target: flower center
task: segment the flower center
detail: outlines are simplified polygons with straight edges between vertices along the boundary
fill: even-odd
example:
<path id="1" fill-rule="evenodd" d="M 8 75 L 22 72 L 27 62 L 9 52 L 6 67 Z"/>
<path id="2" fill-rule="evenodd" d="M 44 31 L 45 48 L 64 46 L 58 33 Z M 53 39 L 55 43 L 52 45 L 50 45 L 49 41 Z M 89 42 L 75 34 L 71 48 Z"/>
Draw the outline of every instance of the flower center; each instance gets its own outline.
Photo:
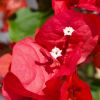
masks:
<path id="1" fill-rule="evenodd" d="M 63 29 L 64 35 L 64 36 L 69 35 L 71 36 L 72 34 L 75 30 L 71 27 L 66 27 Z"/>
<path id="2" fill-rule="evenodd" d="M 60 48 L 54 47 L 51 51 L 50 53 L 52 57 L 56 59 L 57 58 L 63 55 L 61 54 L 62 52 L 62 50 L 58 49 Z"/>

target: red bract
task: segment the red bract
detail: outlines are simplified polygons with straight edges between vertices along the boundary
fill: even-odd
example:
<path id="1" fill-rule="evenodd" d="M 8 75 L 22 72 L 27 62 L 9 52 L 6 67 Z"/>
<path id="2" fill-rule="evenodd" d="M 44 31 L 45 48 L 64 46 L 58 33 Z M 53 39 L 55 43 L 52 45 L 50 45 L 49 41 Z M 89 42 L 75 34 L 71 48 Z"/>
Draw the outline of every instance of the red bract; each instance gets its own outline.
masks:
<path id="1" fill-rule="evenodd" d="M 100 33 L 100 16 L 92 14 L 83 14 L 84 19 L 85 21 L 89 26 L 92 32 L 93 37 L 94 36 L 98 35 L 99 37 Z"/>
<path id="2" fill-rule="evenodd" d="M 68 9 L 70 9 L 76 7 L 77 7 L 78 3 L 79 5 L 79 0 L 64 0 L 66 1 L 66 5 Z"/>
<path id="3" fill-rule="evenodd" d="M 78 5 L 80 0 L 51 0 L 53 1 L 52 4 L 53 8 L 56 14 L 57 13 L 58 13 L 62 11 L 65 11 L 72 8 L 77 7 L 77 5 Z"/>
<path id="4" fill-rule="evenodd" d="M 46 82 L 46 88 L 43 90 L 45 95 L 46 100 L 60 100 L 61 90 L 62 85 L 63 85 L 66 80 L 66 76 L 70 75 L 76 71 L 76 66 L 77 62 L 79 59 L 81 55 L 80 49 L 78 47 L 77 49 L 71 52 L 69 53 L 71 54 L 66 55 L 64 59 L 63 63 L 60 67 L 60 68 L 57 73 L 53 78 Z"/>
<path id="5" fill-rule="evenodd" d="M 73 76 L 68 76 L 66 81 L 64 83 L 61 89 L 61 96 L 60 100 L 86 100 L 84 99 L 89 100 L 93 100 L 92 96 L 90 92 L 90 88 L 86 83 L 79 79 L 77 75 L 75 74 L 71 75 Z"/>
<path id="6" fill-rule="evenodd" d="M 35 42 L 34 41 L 34 40 L 30 38 L 27 38 L 23 40 L 16 44 L 13 50 L 12 63 L 11 67 L 11 71 L 12 73 L 9 72 L 5 78 L 3 82 L 4 86 L 3 87 L 3 95 L 9 99 L 14 100 L 23 100 L 21 99 L 25 98 L 29 100 L 34 100 L 33 98 L 36 98 L 36 96 L 34 97 L 34 93 L 43 95 L 44 94 L 42 90 L 45 88 L 45 84 L 49 79 L 53 77 L 58 69 L 57 67 L 59 64 L 59 62 L 51 57 L 50 53 L 46 50 L 44 49 Z M 42 99 L 43 98 L 39 99 L 35 99 L 37 100 L 44 100 L 44 98 Z M 14 83 L 14 85 L 10 84 L 13 83 Z M 16 87 L 18 88 L 15 88 Z"/>
<path id="7" fill-rule="evenodd" d="M 86 83 L 79 79 L 79 77 L 75 74 L 77 73 L 74 73 L 69 76 L 64 75 L 66 76 L 54 77 L 53 78 L 46 82 L 46 88 L 44 90 L 45 96 L 45 100 L 85 100 L 85 99 L 89 100 L 93 100 L 90 90 L 90 88 L 87 83 Z"/>
<path id="8" fill-rule="evenodd" d="M 100 0 L 79 0 L 79 2 L 78 6 L 82 8 L 86 8 L 84 9 L 92 11 L 100 12 Z"/>
<path id="9" fill-rule="evenodd" d="M 46 83 L 46 88 L 43 90 L 45 95 L 45 100 L 60 100 L 60 98 L 61 88 L 66 79 L 66 76 L 62 77 L 64 76 L 59 76 L 61 77 L 54 77 L 48 81 Z"/>
<path id="10" fill-rule="evenodd" d="M 22 84 L 16 76 L 10 72 L 9 72 L 4 79 L 3 84 L 3 94 L 6 98 L 8 100 L 41 100 L 39 99 L 40 97 L 40 96 L 25 89 Z"/>
<path id="11" fill-rule="evenodd" d="M 75 36 L 78 36 L 75 38 L 81 39 L 79 38 L 84 38 L 81 36 L 84 32 L 85 31 L 81 32 L 79 31 L 86 30 L 86 28 L 89 32 L 87 33 L 90 33 L 85 35 L 89 35 L 87 37 L 91 35 L 91 33 L 87 25 L 85 25 L 85 23 L 83 21 L 81 15 L 80 17 L 80 13 L 79 15 L 74 13 L 75 12 L 68 12 L 66 13 L 60 13 L 54 16 L 50 17 L 42 27 L 35 37 L 36 41 L 37 42 L 44 47 L 50 51 L 52 51 L 50 50 L 56 46 L 61 49 L 66 45 L 63 43 L 69 42 L 68 39 L 69 41 L 68 37 L 69 38 L 68 36 L 64 36 L 64 34 L 63 30 L 65 27 L 69 27 L 69 26 L 74 28 L 75 30 L 75 31 L 72 36 L 73 38 L 70 39 L 74 39 Z M 83 30 L 78 30 L 81 28 Z M 77 39 L 75 40 L 79 41 Z M 40 41 L 42 40 L 43 42 Z M 48 44 L 45 44 L 46 43 Z"/>
<path id="12" fill-rule="evenodd" d="M 52 0 L 52 6 L 55 12 L 55 14 L 57 14 L 61 12 L 65 12 L 67 9 L 66 8 L 66 4 L 65 0 Z"/>
<path id="13" fill-rule="evenodd" d="M 57 74 L 55 75 L 60 76 L 66 76 L 70 75 L 76 71 L 77 69 L 77 67 L 76 67 L 79 60 L 81 56 L 81 52 L 82 53 L 80 48 L 82 47 L 76 47 L 78 48 L 74 48 L 76 49 L 72 51 L 65 55 L 63 63 L 60 68 Z"/>
<path id="14" fill-rule="evenodd" d="M 65 51 L 63 52 L 70 50 L 68 49 L 73 50 L 75 46 L 79 45 L 81 43 L 83 44 L 82 51 L 83 51 L 82 55 L 84 55 L 84 59 L 89 55 L 95 46 L 96 44 L 97 38 L 92 35 L 94 33 L 92 33 L 89 25 L 88 27 L 88 23 L 85 22 L 83 16 L 82 16 L 78 13 L 73 12 L 75 11 L 67 11 L 67 13 L 63 12 L 63 13 L 56 14 L 55 16 L 50 17 L 42 27 L 38 33 L 37 34 L 35 38 L 36 42 L 43 46 L 45 48 L 50 51 L 56 46 L 56 47 L 61 48 L 59 49 Z M 63 28 L 64 29 L 66 27 L 71 27 L 75 30 L 72 34 L 72 36 L 64 36 Z M 85 46 L 86 44 L 92 47 L 88 48 L 87 53 L 86 52 L 87 47 Z M 93 43 L 91 46 L 91 42 Z"/>
<path id="15" fill-rule="evenodd" d="M 90 14 L 85 14 L 84 17 L 85 20 L 90 26 L 94 36 L 97 35 L 98 35 L 99 39 L 98 38 L 98 42 L 94 51 L 93 50 L 93 55 L 94 59 L 93 57 L 94 61 L 95 66 L 100 68 L 100 61 L 99 63 L 100 57 L 99 58 L 100 52 L 100 44 L 99 46 L 100 40 L 100 16 L 98 16 Z M 91 44 L 93 44 L 92 42 Z M 87 46 L 87 48 L 88 48 L 88 47 Z"/>
<path id="16" fill-rule="evenodd" d="M 21 41 L 17 44 L 15 46 L 13 50 L 12 62 L 11 71 L 13 73 L 17 76 L 22 83 L 24 87 L 28 90 L 32 92 L 34 92 L 38 94 L 42 94 L 42 90 L 45 86 L 45 82 L 51 78 L 54 73 L 54 72 L 56 68 L 56 64 L 54 64 L 52 63 L 54 62 L 52 58 L 51 57 L 50 53 L 44 49 L 36 43 L 30 38 L 28 38 L 26 39 Z M 50 61 L 51 58 L 51 63 Z M 57 61 L 56 62 L 57 64 Z M 53 64 L 53 67 L 52 65 Z"/>
<path id="17" fill-rule="evenodd" d="M 74 99 L 78 100 L 82 99 L 80 100 L 85 100 L 87 97 L 87 100 L 93 100 L 91 95 L 89 86 L 84 82 L 79 79 L 77 75 L 66 76 L 54 77 L 48 81 L 46 83 L 46 88 L 42 91 L 44 91 L 44 95 L 38 95 L 25 89 L 23 86 L 23 85 L 15 75 L 9 72 L 6 76 L 3 83 L 3 94 L 7 99 L 8 100 L 24 100 L 22 99 L 31 100 L 67 100 L 65 99 L 70 100 L 68 99 L 74 100 Z M 12 84 L 13 82 L 13 86 Z M 16 87 L 18 88 L 15 88 Z"/>

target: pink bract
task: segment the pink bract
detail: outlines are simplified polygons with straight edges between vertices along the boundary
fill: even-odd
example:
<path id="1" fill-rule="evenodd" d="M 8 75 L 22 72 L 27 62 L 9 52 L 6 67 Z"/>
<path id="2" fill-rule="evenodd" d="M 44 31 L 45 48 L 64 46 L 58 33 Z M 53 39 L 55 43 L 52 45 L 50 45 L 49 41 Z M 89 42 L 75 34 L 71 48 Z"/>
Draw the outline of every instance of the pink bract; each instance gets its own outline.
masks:
<path id="1" fill-rule="evenodd" d="M 43 65 L 39 65 L 35 62 L 38 61 L 40 63 L 44 63 L 48 61 L 46 57 L 45 59 L 45 56 L 41 53 L 41 49 L 43 49 L 44 50 L 46 55 L 50 57 L 51 57 L 50 53 L 44 49 L 35 42 L 30 38 L 27 38 L 23 40 L 16 44 L 13 50 L 12 62 L 11 71 L 13 73 L 17 76 L 22 83 L 25 88 L 30 91 L 36 93 L 41 94 L 42 92 L 42 90 L 45 86 L 45 82 L 51 78 L 54 73 L 48 74 L 46 71 L 44 66 Z"/>

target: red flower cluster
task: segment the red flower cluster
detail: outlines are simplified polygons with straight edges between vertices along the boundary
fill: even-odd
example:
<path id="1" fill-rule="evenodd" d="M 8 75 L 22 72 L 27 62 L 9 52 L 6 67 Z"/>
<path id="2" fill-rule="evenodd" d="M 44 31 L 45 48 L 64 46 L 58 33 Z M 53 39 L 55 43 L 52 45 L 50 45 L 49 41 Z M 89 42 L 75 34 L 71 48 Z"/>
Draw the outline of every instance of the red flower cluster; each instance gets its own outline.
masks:
<path id="1" fill-rule="evenodd" d="M 86 100 L 93 100 L 92 95 L 91 95 L 89 86 L 86 83 L 79 79 L 77 72 L 77 65 L 84 62 L 91 53 L 95 47 L 97 43 L 100 28 L 98 22 L 100 19 L 97 15 L 89 14 L 82 14 L 71 9 L 69 8 L 73 8 L 77 6 L 76 5 L 80 7 L 85 7 L 89 9 L 93 7 L 90 6 L 94 6 L 100 8 L 94 3 L 97 3 L 97 0 L 88 0 L 85 2 L 82 0 L 52 0 L 52 3 L 55 14 L 46 21 L 46 22 L 40 29 L 37 33 L 35 37 L 35 39 L 29 38 L 27 38 L 21 41 L 14 46 L 12 57 L 12 61 L 10 70 L 5 77 L 3 83 L 3 94 L 7 99 L 8 100 Z M 95 11 L 95 9 L 92 10 Z"/>

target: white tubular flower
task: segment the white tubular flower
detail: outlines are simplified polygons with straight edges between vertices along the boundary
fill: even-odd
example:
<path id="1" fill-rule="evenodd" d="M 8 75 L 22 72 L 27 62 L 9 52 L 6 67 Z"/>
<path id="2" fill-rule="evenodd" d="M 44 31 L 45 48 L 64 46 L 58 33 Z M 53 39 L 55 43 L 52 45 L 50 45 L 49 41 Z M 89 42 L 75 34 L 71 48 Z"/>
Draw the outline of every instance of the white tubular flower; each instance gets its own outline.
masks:
<path id="1" fill-rule="evenodd" d="M 65 27 L 65 29 L 63 29 L 64 35 L 64 36 L 69 35 L 71 36 L 72 34 L 75 30 L 71 27 Z"/>
<path id="2" fill-rule="evenodd" d="M 52 57 L 56 59 L 57 58 L 63 55 L 61 54 L 62 52 L 62 50 L 58 49 L 60 48 L 54 47 L 51 51 L 50 53 Z"/>

